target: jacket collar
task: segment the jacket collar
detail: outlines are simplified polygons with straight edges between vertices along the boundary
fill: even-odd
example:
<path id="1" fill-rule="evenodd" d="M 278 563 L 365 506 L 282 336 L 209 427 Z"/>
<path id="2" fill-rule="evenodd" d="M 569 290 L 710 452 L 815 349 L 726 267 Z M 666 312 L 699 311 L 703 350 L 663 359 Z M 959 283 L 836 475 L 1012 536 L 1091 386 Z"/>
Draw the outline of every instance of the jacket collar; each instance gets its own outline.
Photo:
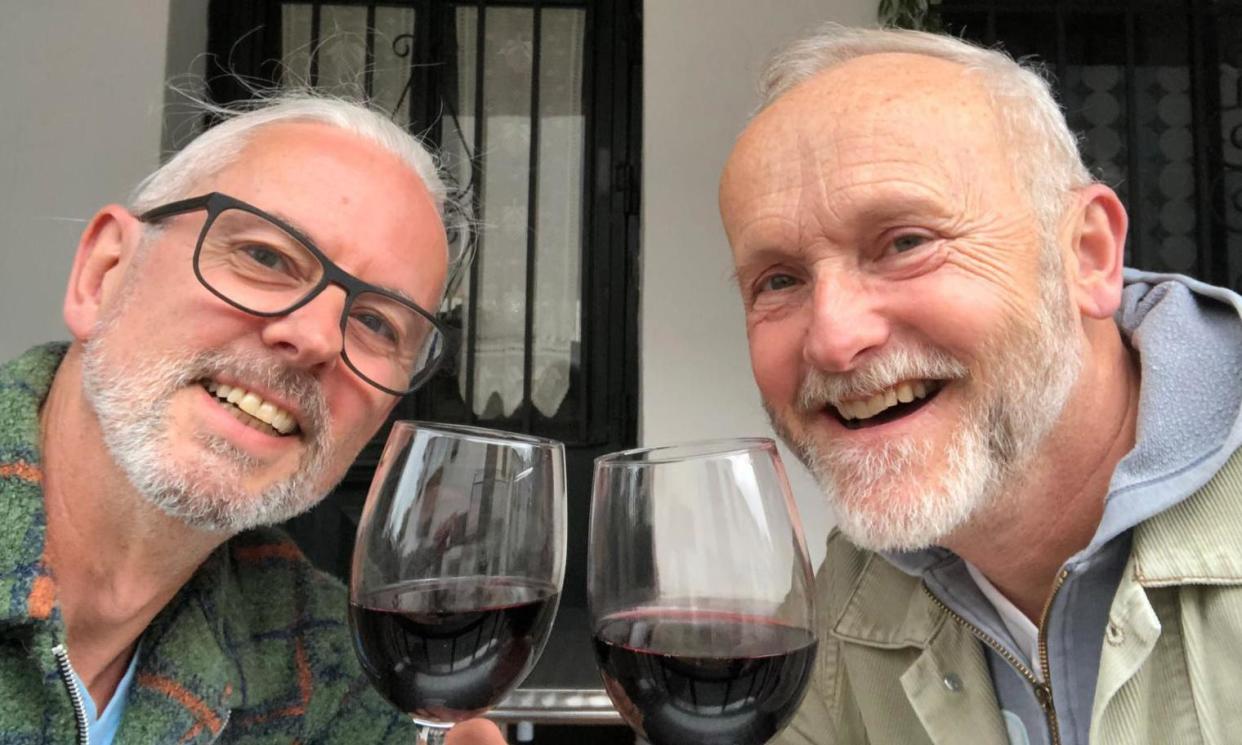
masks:
<path id="1" fill-rule="evenodd" d="M 926 592 L 921 590 L 922 581 L 897 569 L 879 556 L 868 552 L 858 577 L 832 620 L 832 634 L 838 638 L 882 648 L 925 647 L 947 617 Z"/>
<path id="2" fill-rule="evenodd" d="M 42 485 L 40 409 L 68 346 L 62 342 L 37 347 L 0 367 L 0 624 L 20 624 L 50 619 L 54 613 L 55 586 L 43 556 L 45 545 L 46 523 Z"/>
<path id="3" fill-rule="evenodd" d="M 1135 581 L 1148 588 L 1184 584 L 1242 584 L 1242 450 L 1238 450 L 1211 480 L 1188 499 L 1135 527 L 1131 561 Z M 833 636 L 846 640 L 883 648 L 926 647 L 948 615 L 921 587 L 922 580 L 901 571 L 876 554 L 857 552 L 861 556 L 856 578 L 840 603 L 829 609 Z"/>
<path id="4" fill-rule="evenodd" d="M 181 590 L 156 616 L 143 634 L 144 658 L 141 663 L 140 676 L 144 685 L 183 691 L 201 701 L 200 708 L 188 707 L 186 714 L 202 719 L 202 706 L 212 709 L 221 722 L 229 709 L 244 705 L 245 690 L 233 684 L 242 679 L 238 640 L 249 638 L 249 630 L 228 619 L 238 615 L 233 608 L 240 594 L 230 559 L 230 543 L 225 543 L 210 555 Z M 171 695 L 177 701 L 185 696 Z"/>
<path id="5" fill-rule="evenodd" d="M 899 706 L 890 706 L 885 715 L 907 720 L 900 726 L 907 732 L 925 731 L 927 736 L 914 738 L 923 743 L 1004 742 L 1005 726 L 1000 716 L 984 650 L 975 637 L 956 624 L 946 622 L 949 616 L 920 586 L 922 581 L 902 572 L 877 555 L 855 549 L 839 563 L 847 576 L 858 572 L 840 607 L 829 608 L 833 636 L 871 649 L 856 649 L 843 653 L 840 661 L 850 669 L 853 682 L 872 691 L 879 680 L 887 688 L 896 676 L 917 723 Z M 829 561 L 843 552 L 833 552 L 830 540 Z"/>
<path id="6" fill-rule="evenodd" d="M 1134 579 L 1143 586 L 1155 587 L 1185 584 L 1242 584 L 1242 449 L 1238 449 L 1212 479 L 1189 498 L 1135 527 L 1132 552 Z"/>

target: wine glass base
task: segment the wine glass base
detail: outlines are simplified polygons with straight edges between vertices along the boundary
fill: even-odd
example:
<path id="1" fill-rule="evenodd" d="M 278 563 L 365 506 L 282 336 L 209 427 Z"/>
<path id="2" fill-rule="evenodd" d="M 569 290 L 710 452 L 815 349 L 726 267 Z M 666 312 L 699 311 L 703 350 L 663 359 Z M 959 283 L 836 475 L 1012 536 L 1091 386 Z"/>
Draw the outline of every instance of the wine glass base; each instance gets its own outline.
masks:
<path id="1" fill-rule="evenodd" d="M 444 745 L 448 732 L 453 725 L 421 720 L 417 718 L 412 718 L 417 728 L 418 736 L 416 741 L 417 745 Z"/>

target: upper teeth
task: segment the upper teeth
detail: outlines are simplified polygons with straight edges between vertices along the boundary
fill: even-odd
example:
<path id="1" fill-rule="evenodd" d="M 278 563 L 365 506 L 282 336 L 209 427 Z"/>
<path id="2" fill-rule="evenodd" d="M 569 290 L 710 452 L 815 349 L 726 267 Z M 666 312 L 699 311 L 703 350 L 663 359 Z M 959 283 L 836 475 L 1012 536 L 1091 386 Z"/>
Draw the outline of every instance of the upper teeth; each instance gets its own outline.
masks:
<path id="1" fill-rule="evenodd" d="M 256 394 L 240 387 L 208 381 L 205 387 L 219 398 L 233 404 L 248 414 L 268 424 L 281 434 L 289 434 L 297 428 L 296 421 L 292 414 L 263 399 Z"/>
<path id="2" fill-rule="evenodd" d="M 839 402 L 834 405 L 842 418 L 847 420 L 860 419 L 868 419 L 900 403 L 905 403 L 924 398 L 936 389 L 935 383 L 928 381 L 908 381 L 876 393 L 867 399 Z"/>

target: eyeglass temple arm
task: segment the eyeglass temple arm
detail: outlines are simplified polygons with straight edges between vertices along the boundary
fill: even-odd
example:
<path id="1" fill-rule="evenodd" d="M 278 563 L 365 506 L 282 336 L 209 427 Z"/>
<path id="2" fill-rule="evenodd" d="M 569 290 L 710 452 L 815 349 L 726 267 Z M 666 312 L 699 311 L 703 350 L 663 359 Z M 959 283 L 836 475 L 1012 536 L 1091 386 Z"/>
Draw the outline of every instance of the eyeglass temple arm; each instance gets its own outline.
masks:
<path id="1" fill-rule="evenodd" d="M 150 222 L 171 216 L 194 210 L 206 208 L 214 193 L 201 196 L 172 202 L 153 209 L 139 215 L 139 221 Z"/>

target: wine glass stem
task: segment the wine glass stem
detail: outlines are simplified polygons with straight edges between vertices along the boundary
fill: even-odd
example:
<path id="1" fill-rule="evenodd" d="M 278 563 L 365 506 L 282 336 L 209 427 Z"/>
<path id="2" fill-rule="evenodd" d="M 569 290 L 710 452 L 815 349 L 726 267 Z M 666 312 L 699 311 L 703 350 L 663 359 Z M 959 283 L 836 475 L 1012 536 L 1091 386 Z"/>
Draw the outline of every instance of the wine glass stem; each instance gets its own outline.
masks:
<path id="1" fill-rule="evenodd" d="M 449 728 L 433 727 L 420 724 L 416 724 L 417 736 L 417 745 L 444 745 Z"/>

